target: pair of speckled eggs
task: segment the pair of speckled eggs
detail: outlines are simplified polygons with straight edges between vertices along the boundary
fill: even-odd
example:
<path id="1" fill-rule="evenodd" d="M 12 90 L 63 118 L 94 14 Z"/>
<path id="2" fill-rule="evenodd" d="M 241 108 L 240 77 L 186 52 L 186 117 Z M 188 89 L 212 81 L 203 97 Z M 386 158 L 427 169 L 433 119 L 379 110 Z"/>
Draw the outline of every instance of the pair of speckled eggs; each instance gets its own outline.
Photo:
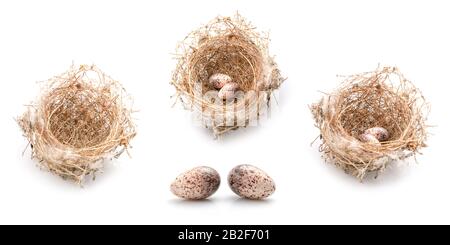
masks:
<path id="1" fill-rule="evenodd" d="M 173 194 L 181 198 L 192 200 L 199 200 L 208 198 L 216 192 L 220 185 L 220 175 L 215 169 L 205 166 L 200 166 L 187 171 L 179 175 L 172 183 L 170 187 Z M 275 184 L 272 178 L 262 170 L 252 165 L 245 164 L 243 165 L 238 165 L 231 170 L 228 176 L 228 184 L 233 192 L 243 198 L 258 200 L 269 197 L 275 190 Z"/>

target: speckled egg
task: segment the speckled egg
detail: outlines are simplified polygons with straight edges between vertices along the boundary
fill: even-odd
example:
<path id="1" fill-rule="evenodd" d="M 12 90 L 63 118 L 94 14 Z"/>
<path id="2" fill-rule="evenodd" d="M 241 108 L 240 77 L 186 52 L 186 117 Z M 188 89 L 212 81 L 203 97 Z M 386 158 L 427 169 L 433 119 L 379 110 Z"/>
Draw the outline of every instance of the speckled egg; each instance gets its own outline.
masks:
<path id="1" fill-rule="evenodd" d="M 384 128 L 382 127 L 372 127 L 374 128 L 370 128 L 364 131 L 364 134 L 370 134 L 374 136 L 377 140 L 382 142 L 388 140 L 390 136 L 389 132 Z"/>
<path id="2" fill-rule="evenodd" d="M 217 171 L 212 168 L 204 166 L 200 166 L 187 171 L 179 175 L 172 183 L 170 187 L 172 193 L 177 196 L 181 198 L 192 200 L 198 200 L 208 198 L 218 190 L 220 183 L 220 177 Z"/>
<path id="3" fill-rule="evenodd" d="M 229 76 L 225 74 L 218 73 L 214 73 L 216 74 L 211 75 L 209 79 L 209 83 L 215 88 L 217 89 L 221 89 L 225 84 L 232 82 L 232 78 Z"/>
<path id="4" fill-rule="evenodd" d="M 228 176 L 228 183 L 233 192 L 240 196 L 244 198 L 252 199 L 256 200 L 266 198 L 272 194 L 275 190 L 275 184 L 271 177 L 260 169 L 254 166 L 245 164 L 246 165 L 239 165 L 231 170 Z"/>
<path id="5" fill-rule="evenodd" d="M 230 82 L 226 84 L 219 90 L 218 95 L 218 97 L 223 100 L 230 100 L 235 98 L 235 93 L 238 88 L 239 90 L 239 86 L 237 83 L 233 82 Z"/>
<path id="6" fill-rule="evenodd" d="M 361 134 L 359 138 L 360 138 L 361 141 L 367 143 L 379 146 L 381 145 L 379 141 L 376 137 L 377 136 L 375 136 L 371 134 L 365 133 L 366 134 Z"/>

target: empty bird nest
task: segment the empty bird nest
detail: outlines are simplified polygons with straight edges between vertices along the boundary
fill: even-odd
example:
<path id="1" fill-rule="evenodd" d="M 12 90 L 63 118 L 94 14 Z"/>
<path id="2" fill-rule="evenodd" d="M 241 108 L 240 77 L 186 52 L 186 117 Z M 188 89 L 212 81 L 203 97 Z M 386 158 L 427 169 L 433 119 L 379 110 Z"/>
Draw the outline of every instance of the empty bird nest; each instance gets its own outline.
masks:
<path id="1" fill-rule="evenodd" d="M 378 173 L 386 168 L 389 164 L 415 155 L 421 148 L 426 146 L 427 130 L 425 123 L 429 108 L 420 90 L 404 77 L 396 67 L 379 67 L 375 71 L 358 74 L 346 77 L 341 86 L 331 93 L 324 96 L 319 103 L 314 104 L 310 107 L 316 123 L 320 131 L 321 144 L 320 149 L 326 161 L 333 163 L 361 180 L 370 172 Z M 363 140 L 371 129 L 381 129 L 386 132 L 378 143 Z"/>
<path id="2" fill-rule="evenodd" d="M 216 136 L 221 135 L 231 130 L 248 126 L 266 112 L 270 105 L 270 100 L 273 90 L 277 89 L 284 80 L 281 76 L 277 65 L 269 54 L 268 49 L 269 40 L 267 36 L 255 31 L 254 27 L 237 13 L 234 17 L 217 17 L 208 24 L 192 32 L 178 45 L 176 57 L 178 62 L 171 82 L 177 90 L 177 98 L 181 100 L 185 108 L 194 111 L 195 115 L 204 127 L 212 129 Z M 217 75 L 221 77 L 225 77 L 234 84 L 226 100 L 220 97 L 221 91 L 211 83 L 211 79 Z"/>
<path id="3" fill-rule="evenodd" d="M 32 158 L 38 159 L 39 165 L 64 178 L 76 181 L 81 184 L 85 176 L 92 174 L 95 178 L 95 172 L 102 168 L 104 160 L 118 156 L 129 147 L 129 142 L 136 134 L 134 125 L 131 119 L 131 99 L 119 83 L 105 74 L 95 66 L 82 65 L 78 67 L 72 66 L 67 72 L 43 82 L 40 95 L 37 100 L 27 107 L 27 111 L 19 118 L 18 122 L 30 144 L 32 151 Z"/>

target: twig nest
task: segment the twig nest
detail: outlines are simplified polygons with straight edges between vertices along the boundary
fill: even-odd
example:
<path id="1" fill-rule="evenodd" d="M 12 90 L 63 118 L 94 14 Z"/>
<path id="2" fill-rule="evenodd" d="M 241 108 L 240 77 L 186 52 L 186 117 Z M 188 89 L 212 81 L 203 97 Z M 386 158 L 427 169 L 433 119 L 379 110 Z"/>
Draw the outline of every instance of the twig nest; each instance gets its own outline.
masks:
<path id="1" fill-rule="evenodd" d="M 192 32 L 178 45 L 177 54 L 178 63 L 173 74 L 172 83 L 177 91 L 177 96 L 182 102 L 186 109 L 192 110 L 205 127 L 212 129 L 215 135 L 221 135 L 231 130 L 247 126 L 263 114 L 273 90 L 277 89 L 284 80 L 281 76 L 276 64 L 268 51 L 268 37 L 256 32 L 254 28 L 238 14 L 233 17 L 218 17 L 206 25 Z M 239 89 L 217 91 L 232 82 L 236 83 Z"/>
<path id="2" fill-rule="evenodd" d="M 220 185 L 220 176 L 218 172 L 212 168 L 204 166 L 200 166 L 187 171 L 179 175 L 171 184 L 170 189 L 173 194 L 181 198 L 192 200 L 199 200 L 207 198 L 214 194 L 218 189 Z"/>
<path id="3" fill-rule="evenodd" d="M 389 164 L 398 160 L 402 160 L 414 155 L 425 145 L 427 135 L 425 122 L 429 107 L 420 91 L 394 67 L 383 67 L 374 71 L 354 75 L 347 77 L 339 88 L 323 97 L 320 102 L 312 105 L 311 110 L 321 134 L 322 143 L 320 149 L 326 161 L 333 163 L 353 175 L 362 180 L 368 172 L 384 170 Z"/>
<path id="4" fill-rule="evenodd" d="M 94 174 L 103 167 L 103 161 L 121 155 L 129 146 L 129 142 L 136 134 L 134 125 L 131 119 L 131 98 L 125 91 L 119 83 L 108 76 L 95 66 L 82 65 L 78 67 L 73 66 L 66 72 L 42 83 L 41 93 L 37 100 L 30 105 L 25 113 L 18 118 L 18 122 L 30 144 L 32 151 L 32 157 L 37 159 L 40 166 L 65 179 L 73 180 L 81 184 L 86 175 Z"/>

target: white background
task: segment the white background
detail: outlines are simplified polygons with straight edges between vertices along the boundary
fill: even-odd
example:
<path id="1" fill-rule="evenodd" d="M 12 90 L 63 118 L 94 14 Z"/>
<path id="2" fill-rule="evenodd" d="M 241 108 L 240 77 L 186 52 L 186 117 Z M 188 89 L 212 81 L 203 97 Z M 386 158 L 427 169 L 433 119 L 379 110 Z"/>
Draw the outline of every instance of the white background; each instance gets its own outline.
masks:
<path id="1" fill-rule="evenodd" d="M 448 117 L 450 48 L 450 6 L 448 1 L 297 1 L 82 1 L 16 1 L 0 1 L 0 134 L 0 224 L 289 224 L 415 224 L 450 223 L 450 214 L 448 145 L 450 121 Z M 125 86 L 135 99 L 138 135 L 132 143 L 131 159 L 124 155 L 110 166 L 93 182 L 88 182 L 83 189 L 39 169 L 31 159 L 29 149 L 22 155 L 26 142 L 14 120 L 37 95 L 37 81 L 45 80 L 66 70 L 74 60 L 75 64 L 94 63 Z M 175 63 L 171 55 L 177 43 L 191 31 L 218 15 L 232 15 L 238 11 L 261 30 L 271 32 L 271 50 L 288 80 L 283 84 L 278 95 L 279 104 L 270 119 L 258 126 L 233 133 L 215 141 L 210 133 L 192 123 L 189 113 L 178 105 L 172 108 L 174 90 L 169 83 Z M 323 163 L 317 150 L 318 144 L 309 146 L 318 134 L 307 106 L 321 97 L 319 91 L 329 91 L 337 85 L 336 74 L 351 74 L 375 69 L 379 64 L 396 66 L 421 89 L 433 107 L 429 119 L 431 135 L 429 145 L 417 159 L 419 163 L 394 167 L 375 180 L 369 179 L 362 183 L 333 166 Z M 198 165 L 209 165 L 221 172 L 223 183 L 218 192 L 206 202 L 190 202 L 179 200 L 170 193 L 169 184 L 180 172 Z M 270 174 L 277 184 L 277 192 L 265 201 L 255 202 L 238 199 L 227 187 L 226 175 L 234 165 L 251 162 Z"/>

